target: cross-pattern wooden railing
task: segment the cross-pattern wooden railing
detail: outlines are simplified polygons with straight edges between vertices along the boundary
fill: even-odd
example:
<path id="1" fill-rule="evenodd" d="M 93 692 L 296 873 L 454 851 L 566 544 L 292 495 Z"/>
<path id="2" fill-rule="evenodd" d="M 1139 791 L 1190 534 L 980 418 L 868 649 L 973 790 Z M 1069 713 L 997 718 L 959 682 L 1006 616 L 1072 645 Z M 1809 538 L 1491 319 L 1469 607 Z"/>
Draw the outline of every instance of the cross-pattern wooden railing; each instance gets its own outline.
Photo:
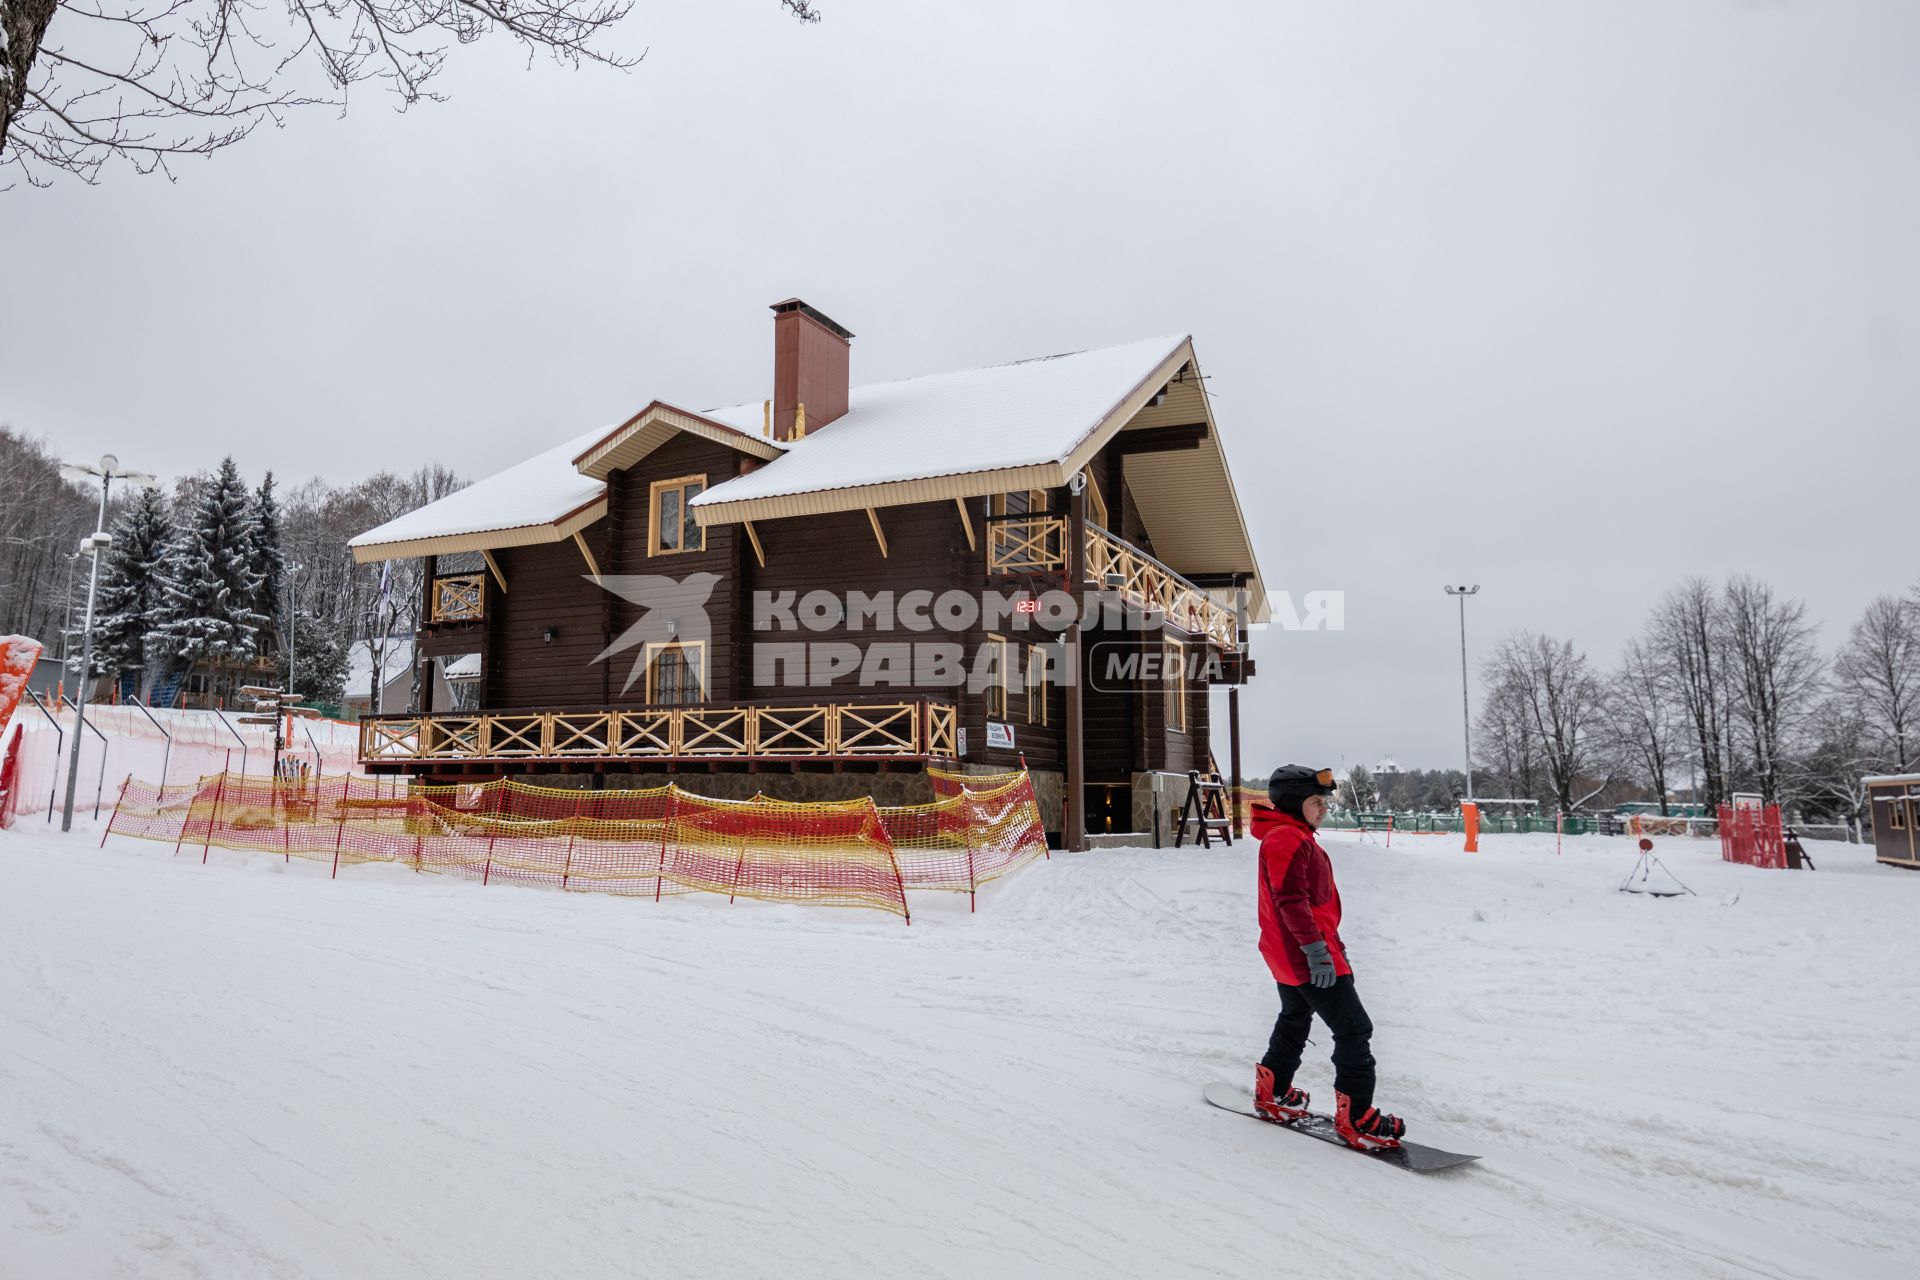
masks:
<path id="1" fill-rule="evenodd" d="M 1238 648 L 1235 610 L 1212 597 L 1167 566 L 1098 525 L 1087 524 L 1086 576 L 1098 586 L 1107 587 L 1114 576 L 1119 579 L 1110 587 L 1138 607 L 1157 609 L 1181 629 L 1204 634 L 1225 650 Z M 993 574 L 1067 569 L 1068 519 L 1059 515 L 996 517 L 988 521 L 987 568 Z"/>
<path id="2" fill-rule="evenodd" d="M 437 577 L 432 580 L 430 621 L 435 623 L 480 620 L 484 615 L 484 574 L 463 574 Z"/>
<path id="3" fill-rule="evenodd" d="M 989 518 L 986 525 L 986 552 L 989 572 L 1002 573 L 1065 568 L 1068 520 L 1062 516 L 1028 515 Z"/>
<path id="4" fill-rule="evenodd" d="M 1226 650 L 1238 649 L 1236 611 L 1212 597 L 1157 560 L 1104 529 L 1088 525 L 1087 574 L 1094 583 L 1112 588 L 1134 604 L 1161 610 L 1173 624 L 1189 632 L 1204 633 L 1212 642 Z"/>
<path id="5" fill-rule="evenodd" d="M 365 762 L 670 758 L 955 757 L 957 716 L 953 704 L 916 699 L 887 702 L 706 706 L 565 712 L 492 712 L 363 718 L 359 756 Z"/>

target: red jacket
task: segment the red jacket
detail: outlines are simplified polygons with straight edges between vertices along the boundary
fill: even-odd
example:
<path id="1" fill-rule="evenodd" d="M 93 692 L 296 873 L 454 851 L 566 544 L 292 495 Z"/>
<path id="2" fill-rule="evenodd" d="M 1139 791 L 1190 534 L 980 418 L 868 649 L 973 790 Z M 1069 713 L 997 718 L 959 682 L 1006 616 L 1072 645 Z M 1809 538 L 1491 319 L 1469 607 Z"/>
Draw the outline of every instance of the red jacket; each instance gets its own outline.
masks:
<path id="1" fill-rule="evenodd" d="M 1259 855 L 1260 889 L 1258 902 L 1259 948 L 1277 982 L 1297 986 L 1309 982 L 1309 972 L 1302 947 L 1324 939 L 1339 975 L 1351 973 L 1338 932 L 1342 908 L 1330 860 L 1305 822 L 1256 802 L 1251 811 L 1251 832 L 1261 840 Z"/>

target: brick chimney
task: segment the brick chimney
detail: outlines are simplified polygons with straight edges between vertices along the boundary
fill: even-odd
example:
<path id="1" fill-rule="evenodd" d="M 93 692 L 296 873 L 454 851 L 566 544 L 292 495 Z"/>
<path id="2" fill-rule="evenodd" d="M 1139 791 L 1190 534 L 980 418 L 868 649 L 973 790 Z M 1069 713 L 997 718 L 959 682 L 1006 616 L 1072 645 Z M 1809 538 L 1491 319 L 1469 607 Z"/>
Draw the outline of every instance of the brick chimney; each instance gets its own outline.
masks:
<path id="1" fill-rule="evenodd" d="M 771 416 L 772 436 L 781 441 L 793 440 L 844 415 L 848 408 L 850 331 L 796 297 L 772 305 L 775 316 L 775 374 Z"/>

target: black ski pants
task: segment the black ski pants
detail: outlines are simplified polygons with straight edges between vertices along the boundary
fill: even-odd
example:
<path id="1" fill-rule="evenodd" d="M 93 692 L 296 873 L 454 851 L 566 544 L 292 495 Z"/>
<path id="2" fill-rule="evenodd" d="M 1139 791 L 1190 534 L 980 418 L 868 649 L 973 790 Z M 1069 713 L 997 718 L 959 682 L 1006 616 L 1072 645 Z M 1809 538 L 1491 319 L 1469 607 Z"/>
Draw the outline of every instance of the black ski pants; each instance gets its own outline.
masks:
<path id="1" fill-rule="evenodd" d="M 1369 1048 L 1373 1026 L 1359 998 L 1351 975 L 1341 975 L 1331 987 L 1277 984 L 1282 1006 L 1261 1064 L 1273 1072 L 1277 1095 L 1290 1085 L 1299 1066 L 1314 1014 L 1319 1016 L 1332 1034 L 1336 1090 L 1351 1097 L 1356 1115 L 1372 1105 L 1376 1081 L 1376 1062 Z"/>

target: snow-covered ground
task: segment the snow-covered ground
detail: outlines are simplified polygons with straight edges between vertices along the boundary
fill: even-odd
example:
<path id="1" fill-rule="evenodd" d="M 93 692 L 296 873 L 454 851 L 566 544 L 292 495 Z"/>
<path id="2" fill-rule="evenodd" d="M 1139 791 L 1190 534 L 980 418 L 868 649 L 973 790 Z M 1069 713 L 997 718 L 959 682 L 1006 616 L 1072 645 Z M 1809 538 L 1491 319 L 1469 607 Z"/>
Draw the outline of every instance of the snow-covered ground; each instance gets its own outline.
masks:
<path id="1" fill-rule="evenodd" d="M 911 928 L 883 914 L 700 901 L 639 902 L 446 880 L 385 866 L 343 872 L 214 850 L 210 866 L 155 844 L 58 835 L 27 819 L 0 837 L 0 1274 L 7 1277 L 1012 1276 L 1908 1276 L 1920 1254 L 1919 876 L 1874 866 L 1863 848 L 1820 844 L 1812 875 L 1723 866 L 1712 843 L 1665 839 L 1658 852 L 1700 896 L 1657 901 L 1613 892 L 1634 859 L 1629 840 L 1491 837 L 1471 856 L 1451 837 L 1331 838 L 1382 1068 L 1382 1103 L 1410 1117 L 1413 1137 L 1486 1156 L 1471 1168 L 1425 1179 L 1204 1106 L 1204 1082 L 1248 1077 L 1277 1005 L 1254 949 L 1251 848 L 1057 856 L 989 889 L 971 918 L 962 899 L 918 899 Z M 1302 1082 L 1330 1102 L 1325 1034 L 1316 1034 Z"/>

